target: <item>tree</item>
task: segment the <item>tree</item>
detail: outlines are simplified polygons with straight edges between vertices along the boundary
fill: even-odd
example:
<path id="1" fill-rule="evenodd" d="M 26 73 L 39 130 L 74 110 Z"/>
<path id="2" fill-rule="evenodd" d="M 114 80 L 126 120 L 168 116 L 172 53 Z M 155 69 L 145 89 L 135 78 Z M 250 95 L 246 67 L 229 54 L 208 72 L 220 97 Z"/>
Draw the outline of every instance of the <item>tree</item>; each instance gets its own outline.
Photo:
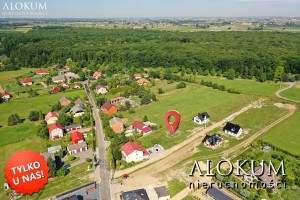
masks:
<path id="1" fill-rule="evenodd" d="M 235 78 L 235 70 L 232 68 L 228 70 L 225 75 L 227 79 L 232 80 Z"/>
<path id="2" fill-rule="evenodd" d="M 282 76 L 284 72 L 284 67 L 280 66 L 277 66 L 274 73 L 274 81 L 276 82 L 281 80 L 282 78 Z"/>
<path id="3" fill-rule="evenodd" d="M 163 89 L 162 88 L 158 88 L 158 94 L 160 94 L 164 93 Z"/>
<path id="4" fill-rule="evenodd" d="M 21 123 L 22 121 L 19 116 L 18 114 L 11 114 L 8 119 L 8 126 L 11 126 Z"/>
<path id="5" fill-rule="evenodd" d="M 30 121 L 38 121 L 39 119 L 39 111 L 31 111 L 28 118 Z"/>
<path id="6" fill-rule="evenodd" d="M 131 105 L 129 101 L 125 101 L 125 106 L 127 110 L 131 108 Z"/>
<path id="7" fill-rule="evenodd" d="M 150 94 L 146 94 L 143 98 L 142 96 L 141 103 L 142 104 L 149 104 L 151 102 L 151 98 Z"/>
<path id="8" fill-rule="evenodd" d="M 47 77 L 46 82 L 46 84 L 50 85 L 52 82 L 52 78 L 51 77 Z"/>
<path id="9" fill-rule="evenodd" d="M 39 120 L 43 120 L 44 118 L 44 116 L 41 109 L 39 109 L 38 113 L 39 111 Z"/>
<path id="10" fill-rule="evenodd" d="M 61 105 L 60 102 L 55 103 L 57 104 L 52 105 L 51 110 L 52 112 L 57 111 L 59 111 L 61 109 Z"/>
<path id="11" fill-rule="evenodd" d="M 118 148 L 114 148 L 112 154 L 113 154 L 114 160 L 121 160 L 122 159 L 122 155 L 119 149 Z"/>
<path id="12" fill-rule="evenodd" d="M 144 122 L 147 122 L 148 120 L 148 118 L 146 114 L 143 119 Z"/>
<path id="13" fill-rule="evenodd" d="M 205 76 L 209 76 L 210 74 L 208 69 L 206 69 L 202 74 Z"/>
<path id="14" fill-rule="evenodd" d="M 61 149 L 60 148 L 58 155 L 59 154 L 60 159 L 61 158 L 64 157 L 64 151 Z"/>
<path id="15" fill-rule="evenodd" d="M 181 83 L 177 84 L 176 88 L 178 89 L 183 88 L 187 87 L 186 86 L 186 83 L 184 82 L 179 82 Z"/>
<path id="16" fill-rule="evenodd" d="M 80 81 L 84 81 L 85 79 L 85 73 L 83 72 L 81 72 L 79 73 Z"/>
<path id="17" fill-rule="evenodd" d="M 66 114 L 65 113 L 61 113 L 58 118 L 57 123 L 64 127 L 70 125 L 72 122 L 72 118 Z"/>
<path id="18" fill-rule="evenodd" d="M 56 173 L 58 177 L 62 176 L 66 176 L 68 172 L 68 169 L 64 168 L 66 167 L 61 167 Z"/>
<path id="19" fill-rule="evenodd" d="M 38 95 L 37 91 L 32 89 L 31 87 L 29 91 L 28 92 L 28 93 L 30 97 L 34 97 Z"/>
<path id="20" fill-rule="evenodd" d="M 36 130 L 37 136 L 41 137 L 39 138 L 47 139 L 49 138 L 49 134 L 48 130 L 47 123 L 44 119 L 37 128 Z"/>
<path id="21" fill-rule="evenodd" d="M 157 95 L 153 94 L 152 93 L 151 98 L 154 102 L 155 101 L 157 100 L 156 96 Z"/>
<path id="22" fill-rule="evenodd" d="M 47 159 L 47 164 L 50 169 L 49 168 L 49 173 L 50 177 L 55 177 L 56 173 L 56 167 L 54 161 L 50 155 Z"/>

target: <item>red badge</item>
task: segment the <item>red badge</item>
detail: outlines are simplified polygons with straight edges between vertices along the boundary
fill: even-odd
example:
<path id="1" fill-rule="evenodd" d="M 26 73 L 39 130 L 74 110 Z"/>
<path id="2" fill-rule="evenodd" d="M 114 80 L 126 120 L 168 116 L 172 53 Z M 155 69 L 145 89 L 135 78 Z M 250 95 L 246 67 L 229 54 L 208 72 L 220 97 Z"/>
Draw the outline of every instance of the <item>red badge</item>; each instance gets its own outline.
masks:
<path id="1" fill-rule="evenodd" d="M 171 134 L 175 133 L 179 127 L 181 122 L 181 116 L 179 112 L 172 110 L 170 111 L 169 111 L 165 114 L 164 119 L 166 126 L 168 130 Z M 175 118 L 175 120 L 172 124 L 171 120 L 170 122 L 171 116 L 174 116 Z"/>
<path id="2" fill-rule="evenodd" d="M 21 192 L 24 196 L 24 194 L 31 194 L 34 192 L 38 193 L 39 189 L 43 189 L 45 184 L 49 181 L 47 179 L 49 176 L 49 167 L 47 166 L 47 162 L 42 155 L 37 152 L 22 150 L 24 151 L 18 152 L 14 156 L 13 154 L 8 162 L 7 160 L 7 165 L 5 168 L 6 173 L 4 174 L 7 179 L 7 183 L 11 185 L 10 186 L 13 190 L 14 188 L 17 193 Z"/>

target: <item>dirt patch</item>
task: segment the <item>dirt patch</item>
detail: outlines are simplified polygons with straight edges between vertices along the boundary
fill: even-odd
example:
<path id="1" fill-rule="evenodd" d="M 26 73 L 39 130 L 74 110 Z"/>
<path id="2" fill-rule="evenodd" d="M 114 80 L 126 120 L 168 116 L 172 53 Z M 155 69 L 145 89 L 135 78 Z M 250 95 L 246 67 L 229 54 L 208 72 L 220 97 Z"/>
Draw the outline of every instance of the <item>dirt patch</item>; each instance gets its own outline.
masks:
<path id="1" fill-rule="evenodd" d="M 0 86 L 0 93 L 3 93 L 4 91 L 1 85 Z"/>
<path id="2" fill-rule="evenodd" d="M 296 88 L 300 88 L 300 84 L 296 84 L 295 86 Z"/>
<path id="3" fill-rule="evenodd" d="M 273 104 L 279 108 L 282 108 L 290 110 L 295 110 L 296 108 L 296 106 L 289 104 L 277 103 L 275 103 Z"/>

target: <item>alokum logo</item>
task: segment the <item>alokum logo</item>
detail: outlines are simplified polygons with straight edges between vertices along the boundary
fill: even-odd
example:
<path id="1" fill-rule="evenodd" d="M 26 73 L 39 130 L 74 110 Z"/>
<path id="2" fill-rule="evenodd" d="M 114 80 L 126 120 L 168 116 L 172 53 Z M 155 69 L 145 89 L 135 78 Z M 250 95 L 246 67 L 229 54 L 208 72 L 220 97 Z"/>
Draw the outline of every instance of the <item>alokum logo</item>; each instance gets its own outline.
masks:
<path id="1" fill-rule="evenodd" d="M 43 2 L 44 3 L 38 2 L 5 2 L 2 8 L 2 15 L 5 16 L 34 16 L 47 15 L 47 3 Z"/>

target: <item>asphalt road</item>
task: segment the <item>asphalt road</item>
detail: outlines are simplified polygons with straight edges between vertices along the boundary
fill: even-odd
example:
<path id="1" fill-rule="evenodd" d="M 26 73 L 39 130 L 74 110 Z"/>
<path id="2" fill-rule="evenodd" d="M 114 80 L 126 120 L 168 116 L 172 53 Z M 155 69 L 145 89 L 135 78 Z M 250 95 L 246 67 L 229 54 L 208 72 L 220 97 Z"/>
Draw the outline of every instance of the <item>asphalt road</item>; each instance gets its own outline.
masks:
<path id="1" fill-rule="evenodd" d="M 111 172 L 108 166 L 107 154 L 105 141 L 104 138 L 104 134 L 102 128 L 102 126 L 98 111 L 95 103 L 90 92 L 87 81 L 83 83 L 90 102 L 92 107 L 93 113 L 95 120 L 95 125 L 97 133 L 98 139 L 99 148 L 100 162 L 100 199 L 105 200 L 111 200 L 110 183 L 110 176 Z"/>

